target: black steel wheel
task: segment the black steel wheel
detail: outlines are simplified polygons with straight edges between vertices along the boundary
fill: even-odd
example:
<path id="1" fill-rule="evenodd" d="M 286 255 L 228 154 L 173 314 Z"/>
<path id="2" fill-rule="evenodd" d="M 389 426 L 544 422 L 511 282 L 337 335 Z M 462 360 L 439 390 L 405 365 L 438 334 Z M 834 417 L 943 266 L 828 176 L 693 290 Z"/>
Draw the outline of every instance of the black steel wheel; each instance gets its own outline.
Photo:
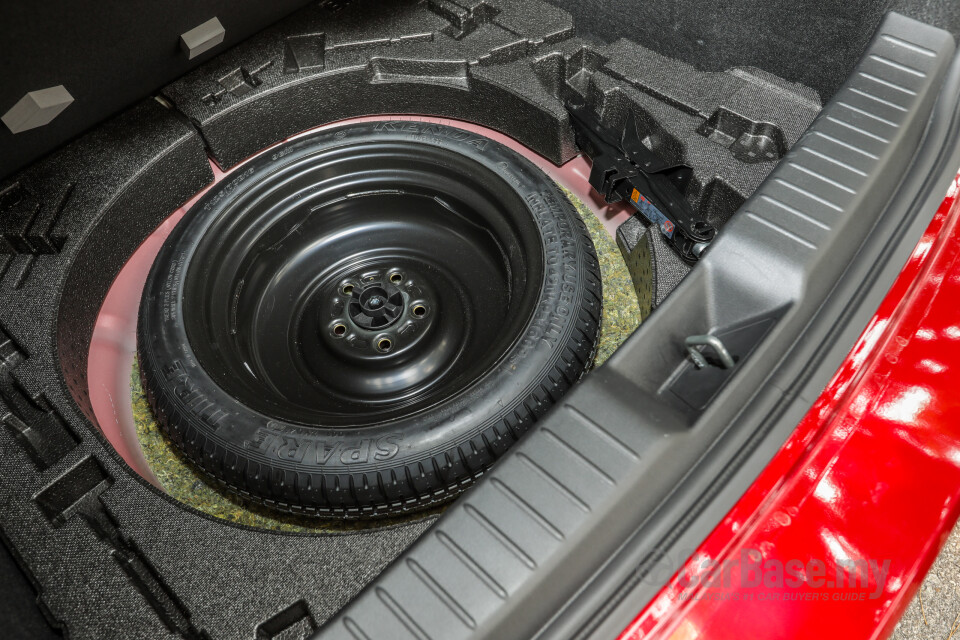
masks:
<path id="1" fill-rule="evenodd" d="M 601 284 L 593 246 L 576 211 L 550 180 L 524 158 L 490 140 L 453 127 L 386 121 L 349 126 L 306 136 L 257 157 L 207 193 L 174 230 L 151 269 L 141 306 L 137 340 L 144 386 L 162 429 L 206 472 L 236 492 L 285 510 L 341 517 L 394 514 L 443 502 L 466 488 L 580 377 L 592 357 L 598 330 Z"/>

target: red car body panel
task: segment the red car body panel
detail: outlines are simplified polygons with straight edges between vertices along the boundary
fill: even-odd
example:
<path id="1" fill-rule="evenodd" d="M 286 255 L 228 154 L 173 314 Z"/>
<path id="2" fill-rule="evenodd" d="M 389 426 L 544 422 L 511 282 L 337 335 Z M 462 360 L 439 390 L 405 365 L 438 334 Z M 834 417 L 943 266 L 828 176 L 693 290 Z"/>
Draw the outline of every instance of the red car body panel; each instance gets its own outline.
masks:
<path id="1" fill-rule="evenodd" d="M 960 255 L 960 179 L 959 175 L 900 275 L 842 365 L 799 426 L 744 495 L 662 591 L 641 611 L 619 640 L 637 640 L 650 638 L 732 640 L 779 638 L 884 638 L 892 631 L 960 516 Z M 763 584 L 751 567 L 770 567 L 770 584 Z M 852 575 L 851 561 L 869 569 L 864 576 Z M 786 586 L 775 570 L 786 566 Z"/>

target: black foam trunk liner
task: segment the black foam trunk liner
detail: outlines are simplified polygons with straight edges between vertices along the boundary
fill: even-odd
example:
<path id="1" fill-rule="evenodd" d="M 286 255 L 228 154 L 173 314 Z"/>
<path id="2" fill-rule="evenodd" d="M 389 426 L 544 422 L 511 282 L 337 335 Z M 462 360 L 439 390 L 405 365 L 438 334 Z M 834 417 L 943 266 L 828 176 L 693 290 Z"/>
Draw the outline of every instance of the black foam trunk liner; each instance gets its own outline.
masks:
<path id="1" fill-rule="evenodd" d="M 625 0 L 614 4 L 606 0 L 551 0 L 554 4 L 571 12 L 582 33 L 603 42 L 624 38 L 644 43 L 655 51 L 692 63 L 705 70 L 719 71 L 736 66 L 753 66 L 810 87 L 825 101 L 833 95 L 852 70 L 885 13 L 894 11 L 941 28 L 960 37 L 960 4 L 952 0 L 739 0 L 721 3 L 702 0 Z"/>
<path id="2" fill-rule="evenodd" d="M 337 535 L 286 535 L 241 528 L 207 518 L 170 500 L 133 475 L 104 441 L 93 424 L 88 394 L 87 355 L 94 320 L 111 281 L 133 249 L 171 212 L 212 179 L 207 154 L 224 168 L 299 131 L 338 119 L 368 114 L 417 113 L 467 120 L 503 131 L 559 164 L 576 152 L 561 96 L 579 92 L 616 127 L 633 111 L 648 145 L 668 159 L 693 165 L 695 178 L 688 197 L 714 223 L 723 223 L 758 185 L 819 112 L 819 101 L 813 91 L 750 67 L 705 73 L 625 39 L 602 45 L 577 37 L 577 25 L 567 12 L 539 0 L 430 1 L 311 6 L 218 57 L 162 90 L 166 104 L 148 100 L 31 167 L 0 183 L 0 504 L 4 504 L 0 532 L 38 592 L 43 611 L 74 638 L 149 637 L 273 638 L 306 631 L 321 624 L 429 526 L 430 519 L 387 529 Z M 683 275 L 667 250 L 658 256 L 672 283 Z M 436 135 L 436 129 L 400 122 L 414 135 Z"/>

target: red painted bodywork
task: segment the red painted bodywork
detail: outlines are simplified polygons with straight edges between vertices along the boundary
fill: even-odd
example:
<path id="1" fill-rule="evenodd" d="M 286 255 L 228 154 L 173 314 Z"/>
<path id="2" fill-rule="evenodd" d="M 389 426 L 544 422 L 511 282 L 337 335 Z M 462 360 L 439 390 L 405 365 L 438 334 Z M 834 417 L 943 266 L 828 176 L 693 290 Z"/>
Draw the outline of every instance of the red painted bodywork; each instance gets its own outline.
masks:
<path id="1" fill-rule="evenodd" d="M 959 175 L 921 240 L 877 312 L 831 382 L 772 461 L 676 576 L 620 636 L 620 640 L 660 639 L 757 640 L 779 638 L 883 638 L 890 634 L 960 516 L 960 185 Z M 690 579 L 745 552 L 782 562 L 822 560 L 827 578 L 834 576 L 839 562 L 848 559 L 890 560 L 889 573 L 882 583 L 871 576 L 864 588 L 811 587 L 813 577 L 799 571 L 800 587 L 748 586 L 737 571 L 727 585 Z"/>

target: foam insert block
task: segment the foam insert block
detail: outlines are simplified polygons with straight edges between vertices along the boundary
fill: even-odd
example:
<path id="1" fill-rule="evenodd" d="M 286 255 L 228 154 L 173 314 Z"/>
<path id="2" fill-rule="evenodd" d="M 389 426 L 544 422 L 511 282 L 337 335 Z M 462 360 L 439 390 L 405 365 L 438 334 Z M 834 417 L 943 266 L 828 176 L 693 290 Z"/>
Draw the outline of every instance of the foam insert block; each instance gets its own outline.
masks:
<path id="1" fill-rule="evenodd" d="M 180 38 L 181 47 L 187 55 L 188 59 L 192 59 L 210 50 L 223 42 L 226 33 L 218 18 L 214 17 L 182 34 Z"/>
<path id="2" fill-rule="evenodd" d="M 49 88 L 30 92 L 25 95 L 2 116 L 2 121 L 12 133 L 16 134 L 48 124 L 75 100 L 62 84 Z"/>

